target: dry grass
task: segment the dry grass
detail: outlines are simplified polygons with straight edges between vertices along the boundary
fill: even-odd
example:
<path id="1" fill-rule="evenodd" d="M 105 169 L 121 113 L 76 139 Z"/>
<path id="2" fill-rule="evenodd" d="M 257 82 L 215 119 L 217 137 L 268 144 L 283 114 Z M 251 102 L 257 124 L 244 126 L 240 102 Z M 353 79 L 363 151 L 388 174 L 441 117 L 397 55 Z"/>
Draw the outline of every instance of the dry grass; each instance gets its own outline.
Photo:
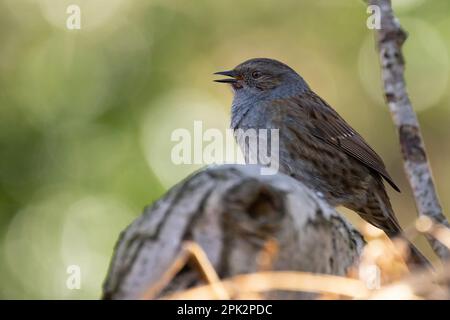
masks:
<path id="1" fill-rule="evenodd" d="M 270 267 L 278 249 L 276 241 L 269 241 L 262 252 L 259 260 L 260 264 L 260 271 L 251 274 L 239 275 L 224 279 L 220 279 L 200 246 L 192 242 L 186 242 L 182 251 L 172 265 L 158 283 L 154 284 L 141 298 L 145 299 L 151 299 L 157 296 L 189 261 L 207 284 L 174 293 L 162 298 L 165 299 L 255 299 L 264 298 L 264 294 L 275 290 L 317 293 L 317 299 L 450 299 L 450 267 L 448 263 L 438 265 L 434 271 L 425 269 L 409 270 L 404 262 L 408 254 L 407 245 L 401 240 L 390 241 L 381 231 L 367 224 L 361 231 L 368 242 L 363 251 L 359 263 L 350 269 L 346 277 L 335 276 L 294 271 L 270 271 Z M 419 218 L 413 226 L 405 231 L 409 238 L 421 233 L 431 236 L 450 248 L 450 230 L 442 226 L 434 225 L 429 218 Z"/>

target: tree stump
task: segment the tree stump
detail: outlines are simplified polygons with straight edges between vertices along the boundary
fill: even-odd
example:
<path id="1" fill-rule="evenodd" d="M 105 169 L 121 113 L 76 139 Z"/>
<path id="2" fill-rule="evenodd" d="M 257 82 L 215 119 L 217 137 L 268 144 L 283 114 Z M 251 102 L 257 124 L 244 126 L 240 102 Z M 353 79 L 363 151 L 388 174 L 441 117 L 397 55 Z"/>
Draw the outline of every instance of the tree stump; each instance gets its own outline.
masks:
<path id="1" fill-rule="evenodd" d="M 122 233 L 116 245 L 115 251 L 103 289 L 103 299 L 139 299 L 160 280 L 179 255 L 185 240 L 193 241 L 201 247 L 218 276 L 222 278 L 265 270 L 278 270 L 301 271 L 339 275 L 345 275 L 348 268 L 356 262 L 364 244 L 362 237 L 346 220 L 314 192 L 292 178 L 282 174 L 260 176 L 260 167 L 247 165 L 222 165 L 207 168 L 195 173 L 171 189 L 166 195 L 151 206 Z M 180 270 L 172 280 L 153 297 L 157 298 L 205 283 L 202 278 L 192 265 L 188 264 Z M 304 293 L 270 292 L 266 298 L 309 298 L 311 294 Z"/>

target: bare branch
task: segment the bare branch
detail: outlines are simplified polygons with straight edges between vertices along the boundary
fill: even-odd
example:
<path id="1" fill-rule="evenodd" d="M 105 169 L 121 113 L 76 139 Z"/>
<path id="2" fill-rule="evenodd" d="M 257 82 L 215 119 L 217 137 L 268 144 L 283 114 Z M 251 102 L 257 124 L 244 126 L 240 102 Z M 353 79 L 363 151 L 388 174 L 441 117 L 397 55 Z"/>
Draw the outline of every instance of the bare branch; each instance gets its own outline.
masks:
<path id="1" fill-rule="evenodd" d="M 443 213 L 437 194 L 427 156 L 417 117 L 412 107 L 407 91 L 404 76 L 404 60 L 402 52 L 402 46 L 408 35 L 402 28 L 392 9 L 391 0 L 365 0 L 370 5 L 375 5 L 379 7 L 381 12 L 381 29 L 377 30 L 376 37 L 379 52 L 385 96 L 395 125 L 398 131 L 405 171 L 414 196 L 419 216 L 427 216 L 437 223 L 450 227 L 449 223 Z M 450 251 L 438 241 L 431 237 L 427 237 L 435 253 L 442 259 L 450 259 Z"/>

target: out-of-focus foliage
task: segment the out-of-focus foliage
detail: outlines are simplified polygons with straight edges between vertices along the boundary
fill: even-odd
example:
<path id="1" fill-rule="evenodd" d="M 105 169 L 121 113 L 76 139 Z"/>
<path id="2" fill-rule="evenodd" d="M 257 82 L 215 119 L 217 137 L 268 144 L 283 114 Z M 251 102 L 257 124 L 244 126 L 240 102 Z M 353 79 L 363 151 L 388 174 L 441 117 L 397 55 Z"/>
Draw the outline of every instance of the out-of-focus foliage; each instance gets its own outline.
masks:
<path id="1" fill-rule="evenodd" d="M 223 86 L 211 82 L 213 71 L 228 69 L 248 58 L 265 56 L 280 59 L 299 71 L 315 90 L 339 111 L 382 155 L 390 172 L 403 191 L 400 195 L 389 191 L 402 224 L 411 223 L 416 215 L 413 200 L 404 176 L 396 135 L 382 97 L 372 31 L 366 28 L 366 9 L 360 0 L 262 0 L 240 1 L 180 0 L 57 0 L 0 0 L 0 298 L 97 298 L 118 233 L 150 203 L 199 165 L 176 166 L 170 161 L 171 133 L 176 128 L 192 129 L 194 120 L 204 120 L 204 126 L 224 129 L 228 126 L 231 95 Z M 394 0 L 395 9 L 410 37 L 405 46 L 409 90 L 421 123 L 442 203 L 446 212 L 450 209 L 450 98 L 449 94 L 450 4 L 449 0 Z M 81 30 L 68 30 L 66 26 L 68 4 L 78 4 L 81 9 Z M 66 268 L 71 265 L 81 266 L 81 290 L 68 290 Z M 418 246 L 430 253 L 424 242 Z"/>

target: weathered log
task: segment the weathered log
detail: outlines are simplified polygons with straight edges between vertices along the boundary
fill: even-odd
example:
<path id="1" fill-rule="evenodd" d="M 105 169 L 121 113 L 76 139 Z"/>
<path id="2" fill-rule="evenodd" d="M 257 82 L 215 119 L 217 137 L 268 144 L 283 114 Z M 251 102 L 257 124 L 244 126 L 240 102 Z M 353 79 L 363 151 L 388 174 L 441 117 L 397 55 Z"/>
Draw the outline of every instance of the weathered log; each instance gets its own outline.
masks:
<path id="1" fill-rule="evenodd" d="M 192 175 L 169 191 L 165 196 L 150 207 L 123 232 L 119 238 L 105 283 L 103 294 L 105 299 L 137 299 L 145 297 L 146 292 L 158 283 L 180 254 L 183 242 L 189 240 L 198 244 L 203 250 L 217 274 L 221 278 L 264 270 L 285 270 L 344 275 L 349 267 L 356 262 L 364 244 L 362 237 L 348 222 L 315 193 L 294 179 L 281 174 L 266 176 L 260 174 L 260 168 L 256 166 L 224 165 L 204 169 Z M 202 284 L 202 277 L 189 263 L 172 280 L 169 284 L 154 294 L 154 298 Z M 288 294 L 281 292 L 271 292 L 269 298 L 306 298 L 307 294 Z M 267 261 L 267 243 L 273 243 L 269 267 Z"/>

